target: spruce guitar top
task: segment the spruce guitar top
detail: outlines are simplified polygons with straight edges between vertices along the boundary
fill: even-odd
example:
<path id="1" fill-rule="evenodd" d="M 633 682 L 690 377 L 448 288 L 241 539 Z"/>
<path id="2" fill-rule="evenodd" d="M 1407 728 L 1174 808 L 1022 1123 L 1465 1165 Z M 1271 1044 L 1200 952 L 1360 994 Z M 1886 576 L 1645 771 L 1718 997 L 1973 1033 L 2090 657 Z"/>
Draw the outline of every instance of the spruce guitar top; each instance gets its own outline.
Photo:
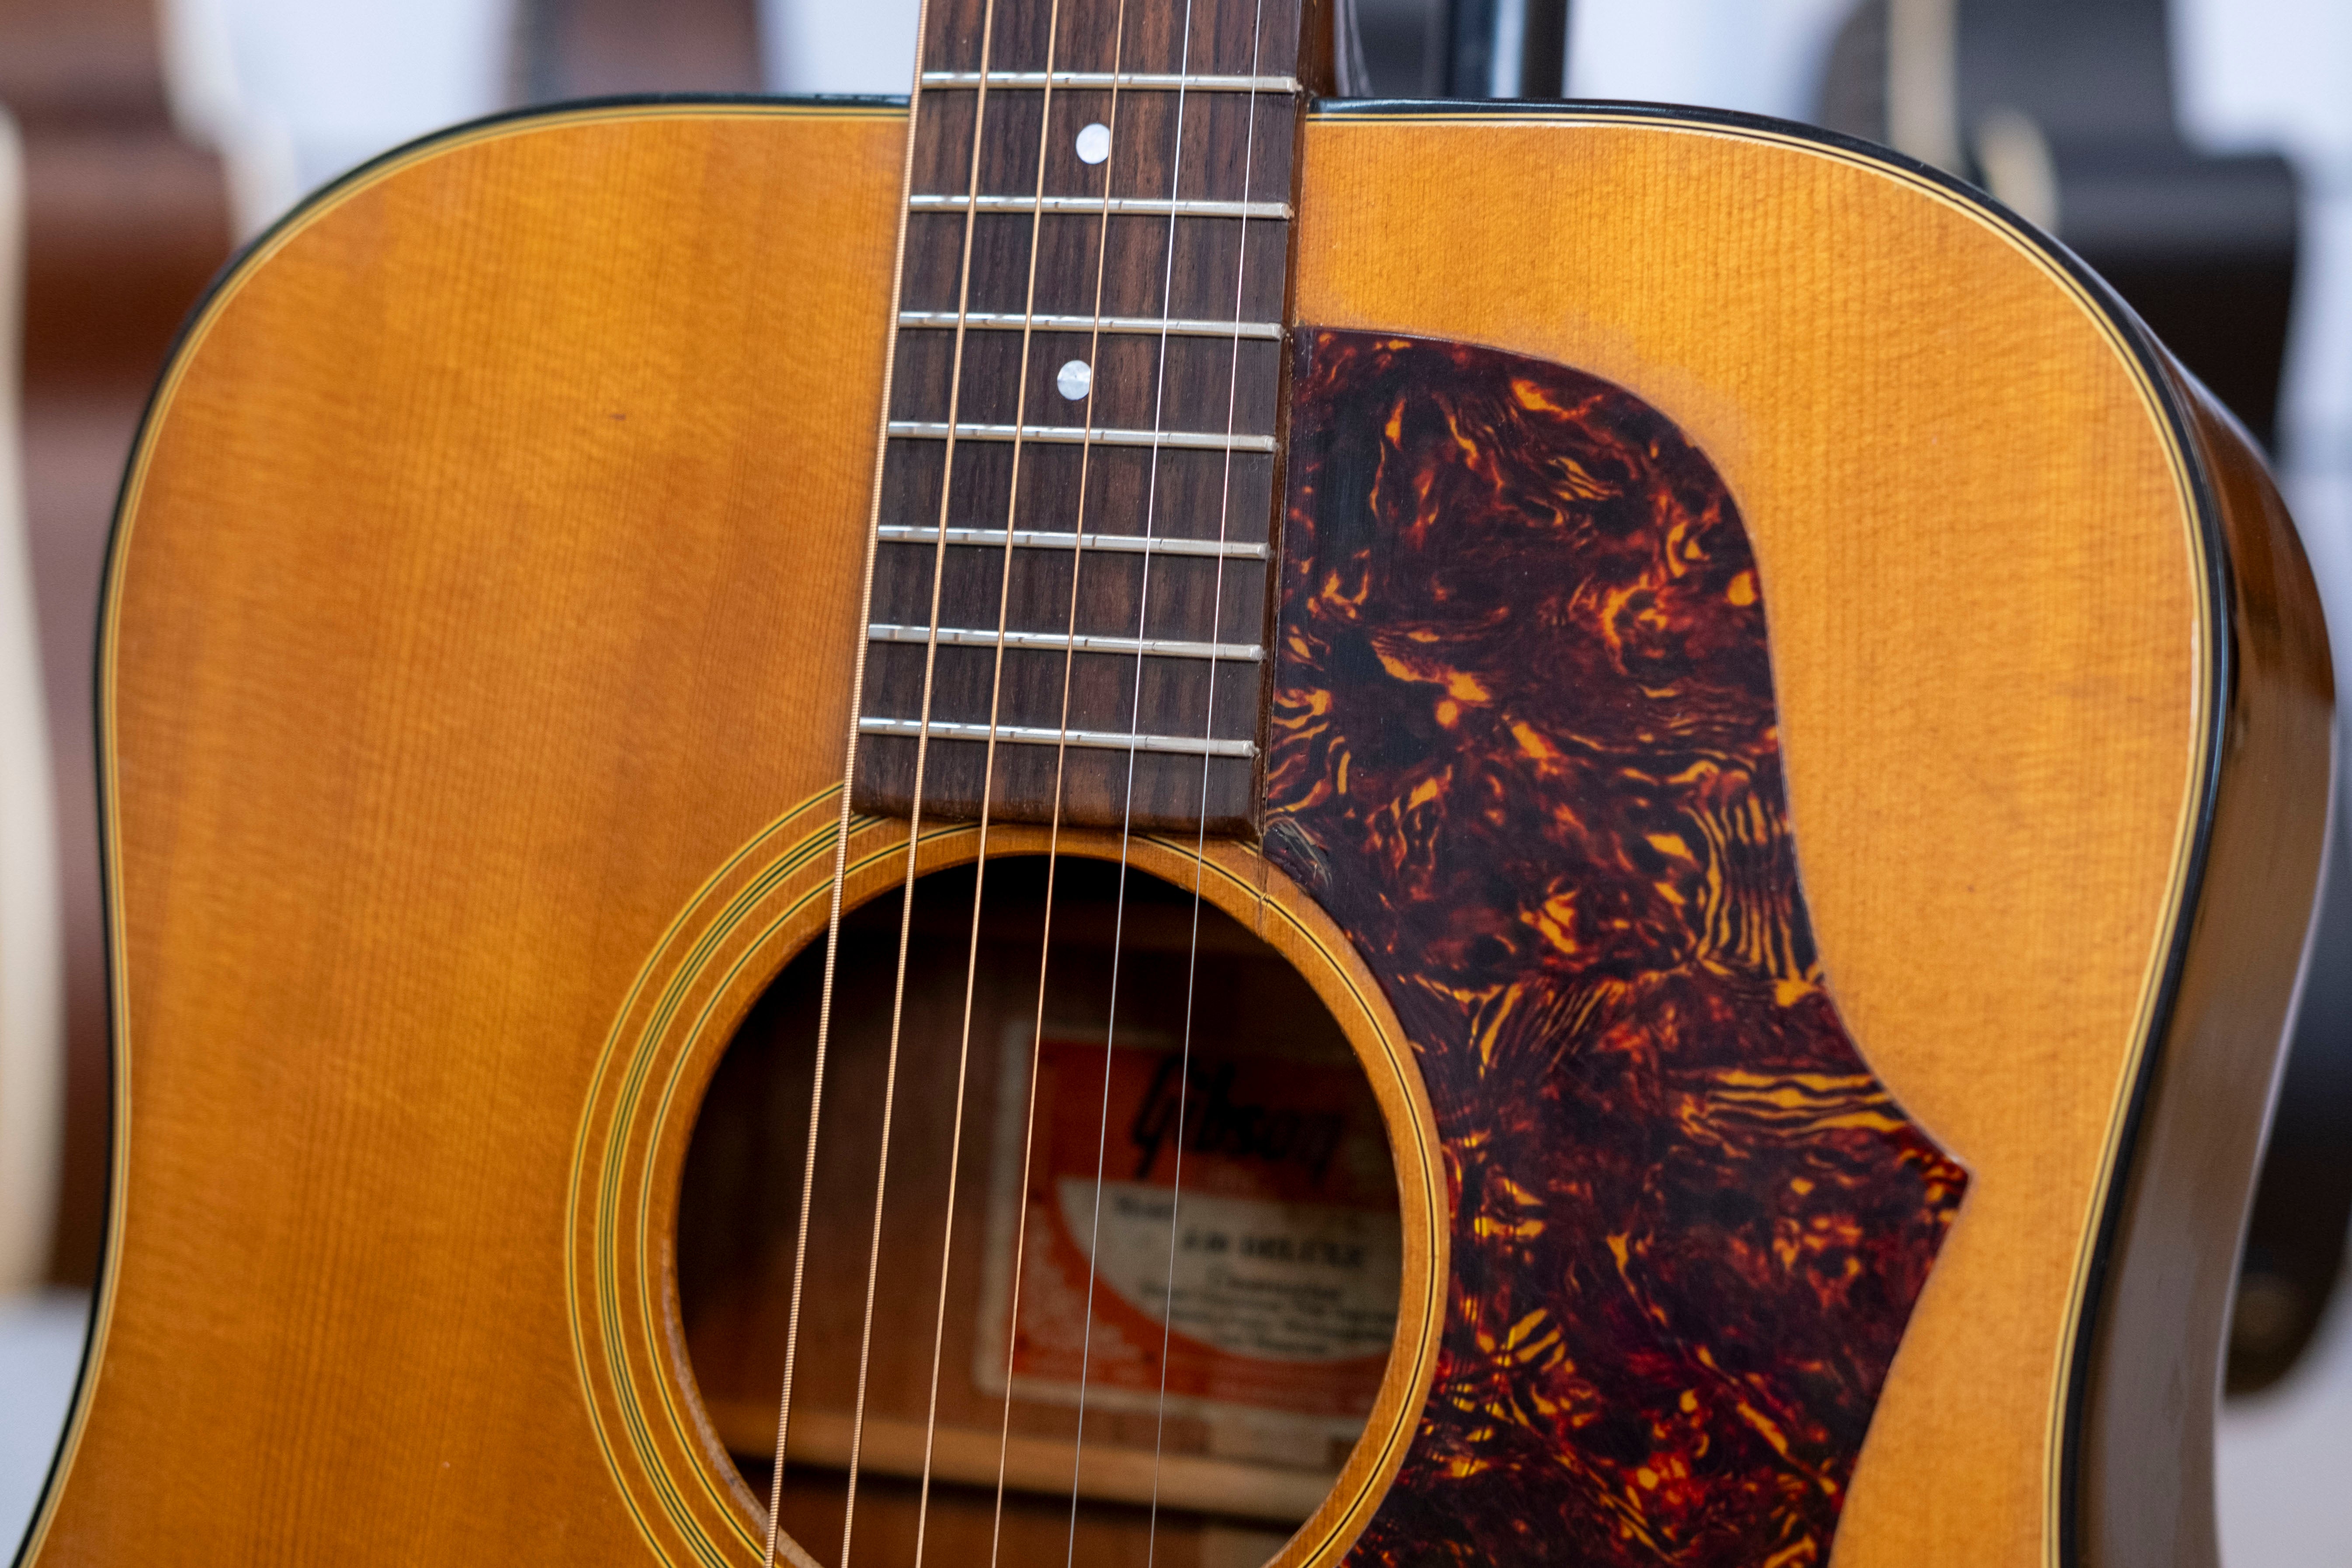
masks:
<path id="1" fill-rule="evenodd" d="M 399 152 L 323 193 L 252 249 L 198 311 L 153 403 L 121 502 L 100 650 L 117 1068 L 111 1229 L 82 1394 L 25 1561 L 1142 1564 L 2210 1563 L 2210 1409 L 2236 1244 L 2326 826 L 2331 685 L 2315 601 L 2291 526 L 2247 441 L 2077 263 L 1968 188 L 1866 146 L 1750 118 L 1631 105 L 1392 105 L 1333 100 L 1333 20 L 1298 0 L 931 0 L 910 101 L 608 101 L 483 122 Z"/>

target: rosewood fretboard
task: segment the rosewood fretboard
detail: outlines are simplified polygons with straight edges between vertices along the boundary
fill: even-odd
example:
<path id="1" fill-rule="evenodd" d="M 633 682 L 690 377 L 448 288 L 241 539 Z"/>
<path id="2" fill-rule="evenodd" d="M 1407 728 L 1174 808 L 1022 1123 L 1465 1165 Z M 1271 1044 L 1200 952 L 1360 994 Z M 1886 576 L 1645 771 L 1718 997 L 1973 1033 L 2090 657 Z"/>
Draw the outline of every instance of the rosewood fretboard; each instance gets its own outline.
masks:
<path id="1" fill-rule="evenodd" d="M 1299 112 L 1300 0 L 1216 0 L 1186 7 L 1127 0 L 934 0 L 923 41 L 866 661 L 856 792 L 861 807 L 905 814 L 919 794 L 924 816 L 978 816 L 1014 819 L 1074 823 L 1246 831 L 1257 802 L 1296 130 Z"/>

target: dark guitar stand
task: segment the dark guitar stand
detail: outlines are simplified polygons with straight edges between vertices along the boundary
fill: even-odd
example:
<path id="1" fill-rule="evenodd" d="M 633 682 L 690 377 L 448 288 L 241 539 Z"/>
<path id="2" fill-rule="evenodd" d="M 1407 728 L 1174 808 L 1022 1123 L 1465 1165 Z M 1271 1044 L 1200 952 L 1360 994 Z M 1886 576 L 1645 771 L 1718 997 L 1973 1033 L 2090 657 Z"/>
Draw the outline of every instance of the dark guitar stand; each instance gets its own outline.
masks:
<path id="1" fill-rule="evenodd" d="M 1558 98 L 1564 93 L 1564 62 L 1568 37 L 1569 0 L 1454 0 L 1433 12 L 1429 64 L 1436 96 L 1454 98 Z"/>
<path id="2" fill-rule="evenodd" d="M 1551 98 L 1562 96 L 1570 0 L 1343 0 L 1343 26 L 1358 43 L 1359 68 L 1343 80 L 1343 96 L 1448 99 Z"/>

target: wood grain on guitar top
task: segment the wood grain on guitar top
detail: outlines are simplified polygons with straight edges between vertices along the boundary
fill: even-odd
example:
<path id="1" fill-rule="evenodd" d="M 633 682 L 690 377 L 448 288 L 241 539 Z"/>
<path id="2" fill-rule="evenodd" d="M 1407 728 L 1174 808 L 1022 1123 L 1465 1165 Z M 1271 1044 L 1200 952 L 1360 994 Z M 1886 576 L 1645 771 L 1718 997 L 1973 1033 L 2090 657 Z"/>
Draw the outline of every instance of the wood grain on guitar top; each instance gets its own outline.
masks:
<path id="1" fill-rule="evenodd" d="M 31 1562 L 625 1562 L 647 1555 L 587 1415 L 566 1317 L 565 1201 L 592 1073 L 641 965 L 728 857 L 838 776 L 856 647 L 906 121 L 887 111 L 669 106 L 517 121 L 452 139 L 355 182 L 294 221 L 218 290 L 161 391 L 121 513 L 103 655 L 118 1047 L 115 1204 L 93 1363 Z M 2277 839 L 2262 897 L 2228 906 L 2243 941 L 2293 946 L 2325 805 L 2325 673 L 2306 580 L 2282 547 L 2268 597 L 2221 602 L 2200 465 L 2126 333 L 2026 239 L 1972 203 L 1872 159 L 1758 131 L 1597 113 L 1423 120 L 1309 115 L 1299 143 L 1296 320 L 1481 343 L 1580 368 L 1637 393 L 1705 453 L 1740 507 L 1771 616 L 1772 679 L 1806 910 L 1843 1023 L 1874 1076 L 1969 1173 L 1969 1190 L 1881 1388 L 1836 1533 L 1839 1565 L 2054 1562 L 2071 1353 L 2123 1112 L 2149 1046 L 2212 760 Z M 2144 1412 L 2212 1382 L 2219 1324 L 2159 1268 L 2126 1375 Z M 2136 1247 L 2227 1255 L 2252 1148 L 2187 1139 L 2210 1204 L 2154 1210 Z M 2274 1050 L 2275 986 L 2165 1047 L 2172 1081 L 2210 1091 L 2189 1067 Z M 2234 667 L 2237 747 L 2212 756 L 2215 651 L 2241 637 L 2270 650 Z M 715 1444 L 680 1481 L 747 1521 Z M 2260 1099 L 2225 1074 L 2213 1123 L 2258 1127 Z M 2176 1560 L 2210 1560 L 2191 1521 Z"/>

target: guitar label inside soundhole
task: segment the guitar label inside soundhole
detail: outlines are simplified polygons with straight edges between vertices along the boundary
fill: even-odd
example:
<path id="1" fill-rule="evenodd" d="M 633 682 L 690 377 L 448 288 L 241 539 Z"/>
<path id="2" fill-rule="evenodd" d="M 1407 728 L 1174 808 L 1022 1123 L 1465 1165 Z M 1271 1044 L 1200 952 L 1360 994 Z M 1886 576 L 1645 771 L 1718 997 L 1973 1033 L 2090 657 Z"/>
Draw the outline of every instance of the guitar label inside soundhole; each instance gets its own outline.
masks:
<path id="1" fill-rule="evenodd" d="M 1396 1181 L 1376 1100 L 1353 1061 L 1229 1037 L 1197 1043 L 1189 1058 L 1174 1041 L 1134 1038 L 1109 1052 L 1107 1119 L 1104 1040 L 1052 1034 L 1037 1047 L 1036 1146 L 1024 1189 L 1021 1152 L 1031 1040 L 1008 1038 L 999 1098 L 987 1290 L 990 1331 L 982 1333 L 975 1375 L 984 1387 L 1003 1390 L 1016 1239 L 1026 1218 L 1020 1328 L 1010 1339 L 1013 1388 L 1027 1398 L 1087 1402 L 1101 1408 L 1159 1409 L 1164 1383 L 1167 1406 L 1214 1424 L 1240 1422 L 1258 1433 L 1285 1428 L 1288 1453 L 1320 1450 L 1332 1438 L 1352 1441 L 1373 1405 L 1395 1331 L 1402 1262 Z"/>
<path id="2" fill-rule="evenodd" d="M 1622 388 L 1555 363 L 1460 343 L 1303 328 L 1298 335 L 1267 784 L 1265 851 L 1348 930 L 1412 1038 L 1456 1188 L 1444 1348 L 1415 1443 L 1352 1561 L 1757 1567 L 1824 1563 L 1874 1405 L 1968 1179 L 1877 1081 L 1842 1025 L 1814 947 L 1786 804 L 1761 585 L 1738 510 L 1720 477 L 1668 418 Z"/>

